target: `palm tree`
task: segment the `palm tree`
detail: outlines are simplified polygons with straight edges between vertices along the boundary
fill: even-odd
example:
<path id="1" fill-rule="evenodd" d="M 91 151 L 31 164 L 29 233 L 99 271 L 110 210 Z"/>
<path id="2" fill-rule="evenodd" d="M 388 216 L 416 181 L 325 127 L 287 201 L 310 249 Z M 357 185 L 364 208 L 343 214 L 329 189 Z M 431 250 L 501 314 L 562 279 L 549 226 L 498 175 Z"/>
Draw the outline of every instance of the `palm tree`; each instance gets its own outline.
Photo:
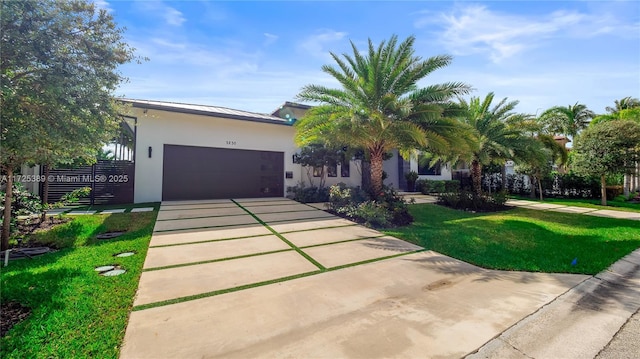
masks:
<path id="1" fill-rule="evenodd" d="M 628 110 L 628 109 L 640 107 L 640 99 L 636 98 L 633 98 L 630 96 L 614 101 L 615 106 L 613 107 L 606 106 L 606 111 L 612 114 L 616 114 L 623 110 Z"/>
<path id="2" fill-rule="evenodd" d="M 458 118 L 460 122 L 472 130 L 471 151 L 461 154 L 462 159 L 471 163 L 471 174 L 474 194 L 481 194 L 482 167 L 491 163 L 502 163 L 517 156 L 517 152 L 524 146 L 524 141 L 526 137 L 522 135 L 522 130 L 509 124 L 517 122 L 524 122 L 528 116 L 512 112 L 519 102 L 515 101 L 508 102 L 506 97 L 491 108 L 495 93 L 490 93 L 482 100 L 477 97 L 472 97 L 469 102 L 459 98 L 459 105 L 463 110 L 463 115 Z"/>
<path id="3" fill-rule="evenodd" d="M 539 134 L 529 139 L 536 139 L 533 141 L 523 141 L 524 151 L 519 151 L 517 158 L 518 163 L 517 170 L 528 175 L 531 183 L 531 198 L 535 198 L 536 186 L 539 193 L 539 199 L 543 200 L 542 179 L 550 174 L 554 164 L 563 165 L 568 161 L 568 152 L 566 148 L 554 139 L 554 136 L 546 134 Z"/>
<path id="4" fill-rule="evenodd" d="M 576 103 L 575 105 L 563 106 L 555 106 L 543 112 L 540 117 L 540 121 L 545 125 L 547 131 L 552 133 L 565 135 L 566 136 L 575 137 L 580 131 L 588 126 L 590 121 L 595 117 L 595 113 L 587 108 L 585 104 Z"/>
<path id="5" fill-rule="evenodd" d="M 379 196 L 383 187 L 383 156 L 396 147 L 404 157 L 420 147 L 444 151 L 456 137 L 451 135 L 455 130 L 453 121 L 442 118 L 449 100 L 455 96 L 468 93 L 470 89 L 468 85 L 453 82 L 418 88 L 417 83 L 435 70 L 447 66 L 453 59 L 449 56 L 437 56 L 426 59 L 414 55 L 414 37 L 410 37 L 400 43 L 395 35 L 387 42 L 383 41 L 376 48 L 370 38 L 368 42 L 368 53 L 362 55 L 352 41 L 352 55 L 344 54 L 340 56 L 330 53 L 337 66 L 323 65 L 322 70 L 337 80 L 342 88 L 332 88 L 316 85 L 306 85 L 297 96 L 299 100 L 320 103 L 320 105 L 310 109 L 304 117 L 296 123 L 297 132 L 295 138 L 298 145 L 320 143 L 363 148 L 369 153 L 371 185 L 374 196 Z"/>

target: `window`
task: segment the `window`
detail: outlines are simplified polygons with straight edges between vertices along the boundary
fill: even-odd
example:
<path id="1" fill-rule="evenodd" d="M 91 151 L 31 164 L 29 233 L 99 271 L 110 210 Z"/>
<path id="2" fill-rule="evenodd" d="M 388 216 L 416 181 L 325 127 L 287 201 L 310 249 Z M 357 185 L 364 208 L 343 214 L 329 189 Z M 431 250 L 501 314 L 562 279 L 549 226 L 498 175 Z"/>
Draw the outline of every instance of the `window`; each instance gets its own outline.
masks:
<path id="1" fill-rule="evenodd" d="M 313 177 L 320 177 L 322 176 L 322 172 L 323 168 L 321 167 L 314 167 L 313 170 Z"/>
<path id="2" fill-rule="evenodd" d="M 421 175 L 441 175 L 441 169 L 442 165 L 441 161 L 438 161 L 434 166 L 430 167 L 429 166 L 430 162 L 429 158 L 421 156 L 420 157 L 418 163 L 418 174 Z"/>
<path id="3" fill-rule="evenodd" d="M 337 177 L 337 165 L 335 164 L 330 164 L 328 165 L 327 166 L 327 176 L 330 177 Z"/>
<path id="4" fill-rule="evenodd" d="M 341 177 L 350 177 L 350 163 L 348 160 L 344 160 L 341 164 Z"/>

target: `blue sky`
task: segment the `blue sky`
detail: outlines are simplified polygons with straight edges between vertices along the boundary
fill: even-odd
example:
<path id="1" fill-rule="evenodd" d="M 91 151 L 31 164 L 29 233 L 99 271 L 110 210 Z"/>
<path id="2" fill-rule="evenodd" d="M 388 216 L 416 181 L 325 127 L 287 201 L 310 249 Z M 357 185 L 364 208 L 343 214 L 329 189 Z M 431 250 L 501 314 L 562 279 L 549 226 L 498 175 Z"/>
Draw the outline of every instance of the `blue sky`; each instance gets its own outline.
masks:
<path id="1" fill-rule="evenodd" d="M 472 95 L 483 97 L 492 90 L 497 97 L 520 101 L 517 111 L 534 114 L 552 106 L 583 103 L 599 114 L 615 100 L 628 96 L 640 97 L 640 1 L 512 1 L 472 2 L 418 1 L 372 2 L 232 1 L 122 1 L 96 0 L 97 5 L 111 12 L 119 25 L 127 28 L 124 35 L 127 42 L 137 49 L 137 55 L 149 57 L 148 63 L 123 65 L 121 72 L 130 80 L 117 91 L 118 95 L 134 98 L 214 105 L 264 113 L 271 112 L 285 101 L 293 101 L 302 86 L 310 83 L 337 86 L 335 82 L 321 71 L 321 65 L 331 63 L 329 52 L 342 53 L 350 50 L 349 40 L 363 51 L 370 37 L 376 44 L 396 33 L 401 38 L 416 35 L 416 54 L 424 58 L 441 54 L 455 56 L 452 64 L 429 75 L 420 85 L 453 81 L 467 82 L 475 89 Z"/>

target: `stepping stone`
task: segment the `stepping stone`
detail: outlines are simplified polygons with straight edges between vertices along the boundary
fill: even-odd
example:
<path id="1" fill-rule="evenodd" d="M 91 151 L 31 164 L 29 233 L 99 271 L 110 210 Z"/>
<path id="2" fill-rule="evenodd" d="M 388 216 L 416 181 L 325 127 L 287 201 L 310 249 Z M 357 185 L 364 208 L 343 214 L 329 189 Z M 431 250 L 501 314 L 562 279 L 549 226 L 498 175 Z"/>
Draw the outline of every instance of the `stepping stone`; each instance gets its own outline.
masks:
<path id="1" fill-rule="evenodd" d="M 134 208 L 129 212 L 147 212 L 152 211 L 155 209 L 152 207 L 144 207 L 142 208 Z"/>
<path id="2" fill-rule="evenodd" d="M 109 214 L 120 213 L 124 213 L 125 211 L 125 209 L 108 209 L 103 211 L 99 213 L 103 214 Z"/>
<path id="3" fill-rule="evenodd" d="M 72 211 L 65 214 L 69 215 L 92 215 L 96 213 L 96 211 L 94 210 L 78 210 L 76 211 Z"/>

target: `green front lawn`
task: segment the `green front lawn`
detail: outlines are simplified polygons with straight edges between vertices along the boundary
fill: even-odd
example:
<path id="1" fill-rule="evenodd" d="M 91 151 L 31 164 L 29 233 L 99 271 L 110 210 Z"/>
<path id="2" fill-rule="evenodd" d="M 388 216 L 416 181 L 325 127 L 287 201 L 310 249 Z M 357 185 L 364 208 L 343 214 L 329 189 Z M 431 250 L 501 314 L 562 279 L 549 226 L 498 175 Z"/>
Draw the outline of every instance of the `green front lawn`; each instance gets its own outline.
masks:
<path id="1" fill-rule="evenodd" d="M 556 204 L 579 207 L 622 211 L 635 212 L 640 212 L 640 204 L 623 201 L 619 201 L 607 200 L 607 206 L 601 206 L 601 199 L 572 199 L 550 198 L 546 198 L 541 202 Z M 539 199 L 531 199 L 530 197 L 516 196 L 511 196 L 511 198 L 516 199 L 528 200 L 540 202 Z"/>
<path id="2" fill-rule="evenodd" d="M 56 244 L 64 249 L 32 259 L 24 259 L 10 262 L 8 267 L 2 269 L 0 276 L 2 288 L 0 299 L 3 303 L 14 301 L 31 308 L 32 312 L 27 319 L 14 327 L 0 341 L 0 358 L 117 358 L 138 283 L 157 212 L 148 212 L 85 216 L 77 216 L 71 221 L 37 236 L 43 242 Z M 125 274 L 114 277 L 101 276 L 94 269 L 98 266 L 116 264 L 127 270 Z M 98 240 L 94 237 L 100 233 L 127 230 L 123 236 L 108 240 Z M 136 252 L 134 256 L 118 258 L 113 255 L 124 252 Z"/>
<path id="3" fill-rule="evenodd" d="M 470 213 L 430 204 L 410 205 L 410 211 L 416 220 L 411 226 L 386 230 L 386 233 L 452 257 L 487 268 L 509 270 L 595 274 L 605 269 L 623 256 L 640 247 L 640 221 L 622 220 L 519 208 L 497 213 Z M 570 262 L 577 257 L 577 264 L 573 267 Z"/>

